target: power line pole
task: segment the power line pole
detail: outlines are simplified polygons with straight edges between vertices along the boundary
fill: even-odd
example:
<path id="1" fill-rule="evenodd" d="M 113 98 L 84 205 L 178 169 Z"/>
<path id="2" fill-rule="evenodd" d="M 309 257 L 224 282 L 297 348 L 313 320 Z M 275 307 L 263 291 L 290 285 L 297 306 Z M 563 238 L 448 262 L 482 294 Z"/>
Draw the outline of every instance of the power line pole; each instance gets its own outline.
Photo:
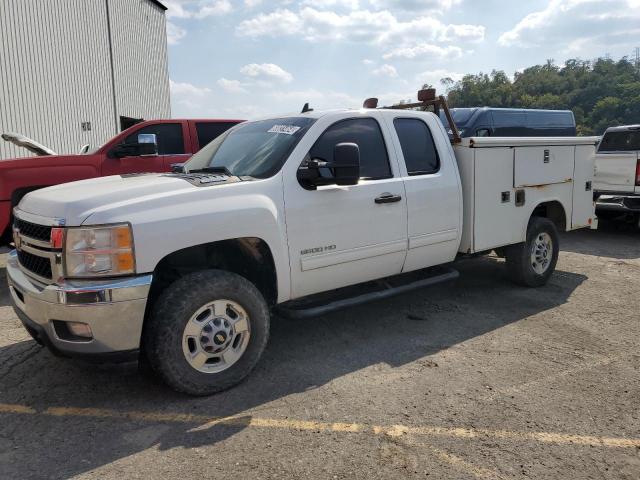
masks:
<path id="1" fill-rule="evenodd" d="M 634 50 L 634 61 L 636 72 L 636 74 L 640 75 L 640 47 L 636 47 Z"/>

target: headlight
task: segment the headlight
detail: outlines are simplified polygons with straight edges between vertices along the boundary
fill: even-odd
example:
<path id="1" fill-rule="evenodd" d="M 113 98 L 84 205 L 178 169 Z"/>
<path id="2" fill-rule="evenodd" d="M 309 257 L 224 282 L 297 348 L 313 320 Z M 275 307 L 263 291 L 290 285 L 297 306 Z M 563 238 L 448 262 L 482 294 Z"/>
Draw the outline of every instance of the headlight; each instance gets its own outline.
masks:
<path id="1" fill-rule="evenodd" d="M 68 228 L 66 232 L 64 253 L 65 273 L 67 277 L 117 276 L 135 273 L 135 264 L 133 238 L 131 228 L 128 224 L 110 225 L 112 226 Z"/>

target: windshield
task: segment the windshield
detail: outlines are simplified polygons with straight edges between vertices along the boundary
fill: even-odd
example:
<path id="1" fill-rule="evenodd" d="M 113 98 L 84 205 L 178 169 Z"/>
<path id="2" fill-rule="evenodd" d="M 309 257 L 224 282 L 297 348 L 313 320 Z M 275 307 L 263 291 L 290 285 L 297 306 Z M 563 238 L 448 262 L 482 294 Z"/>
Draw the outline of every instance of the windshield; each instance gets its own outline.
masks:
<path id="1" fill-rule="evenodd" d="M 454 122 L 457 126 L 463 126 L 468 122 L 472 115 L 477 109 L 475 108 L 454 108 L 449 110 L 453 118 Z M 439 114 L 442 122 L 448 126 L 448 123 L 445 114 L 442 109 Z"/>
<path id="2" fill-rule="evenodd" d="M 310 126 L 314 123 L 314 119 L 302 117 L 289 117 L 242 123 L 222 134 L 197 153 L 186 163 L 184 168 L 187 173 L 212 168 L 225 168 L 231 175 L 240 176 L 249 176 L 259 178 L 267 178 L 278 172 L 286 160 L 288 156 Z"/>

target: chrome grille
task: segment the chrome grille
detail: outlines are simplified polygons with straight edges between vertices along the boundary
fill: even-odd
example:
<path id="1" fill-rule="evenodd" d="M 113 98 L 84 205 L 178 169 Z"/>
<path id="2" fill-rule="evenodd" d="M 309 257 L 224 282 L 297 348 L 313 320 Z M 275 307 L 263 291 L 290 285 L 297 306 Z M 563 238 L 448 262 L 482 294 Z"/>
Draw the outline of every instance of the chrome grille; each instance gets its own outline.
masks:
<path id="1" fill-rule="evenodd" d="M 52 224 L 45 225 L 29 222 L 19 217 L 20 213 L 16 209 L 13 229 L 15 246 L 20 267 L 24 273 L 40 283 L 49 284 L 62 277 L 62 264 L 61 260 L 62 254 L 61 250 L 54 248 L 51 239 Z"/>
<path id="2" fill-rule="evenodd" d="M 32 273 L 42 278 L 49 280 L 53 280 L 51 261 L 49 258 L 36 255 L 23 250 L 18 250 L 17 252 L 19 261 L 22 267 Z"/>
<path id="3" fill-rule="evenodd" d="M 32 223 L 16 218 L 14 224 L 14 228 L 18 230 L 23 236 L 35 239 L 40 241 L 49 242 L 51 235 L 51 226 L 40 225 Z"/>

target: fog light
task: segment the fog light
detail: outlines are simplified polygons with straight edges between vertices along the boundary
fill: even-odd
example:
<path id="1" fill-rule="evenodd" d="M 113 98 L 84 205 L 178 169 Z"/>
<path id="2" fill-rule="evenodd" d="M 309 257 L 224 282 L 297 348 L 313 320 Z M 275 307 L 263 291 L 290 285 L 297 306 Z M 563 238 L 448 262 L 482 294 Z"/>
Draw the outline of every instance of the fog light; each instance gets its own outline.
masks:
<path id="1" fill-rule="evenodd" d="M 69 332 L 73 335 L 78 337 L 89 338 L 89 339 L 93 337 L 91 328 L 88 324 L 80 322 L 66 322 Z"/>

